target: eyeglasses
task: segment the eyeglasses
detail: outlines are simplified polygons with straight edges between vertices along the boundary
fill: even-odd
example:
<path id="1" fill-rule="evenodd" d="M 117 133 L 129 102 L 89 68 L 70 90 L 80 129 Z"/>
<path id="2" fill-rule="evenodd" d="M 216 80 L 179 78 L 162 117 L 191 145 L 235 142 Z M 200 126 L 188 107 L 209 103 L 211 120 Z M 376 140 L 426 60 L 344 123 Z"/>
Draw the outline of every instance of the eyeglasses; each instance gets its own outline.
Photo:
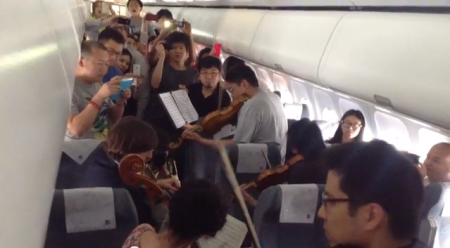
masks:
<path id="1" fill-rule="evenodd" d="M 219 72 L 200 72 L 200 74 L 204 76 L 208 76 L 215 77 L 219 75 Z"/>
<path id="2" fill-rule="evenodd" d="M 348 198 L 330 198 L 326 195 L 322 194 L 322 205 L 326 208 L 330 205 L 336 204 L 337 203 L 341 203 L 348 202 L 351 200 Z"/>
<path id="3" fill-rule="evenodd" d="M 362 127 L 362 125 L 360 124 L 355 124 L 345 121 L 341 121 L 341 124 L 343 124 L 343 126 L 347 128 L 351 127 L 355 129 L 358 129 Z"/>
<path id="4" fill-rule="evenodd" d="M 117 52 L 111 49 L 107 49 L 108 54 L 111 56 L 117 56 L 117 57 L 121 56 L 121 52 Z"/>

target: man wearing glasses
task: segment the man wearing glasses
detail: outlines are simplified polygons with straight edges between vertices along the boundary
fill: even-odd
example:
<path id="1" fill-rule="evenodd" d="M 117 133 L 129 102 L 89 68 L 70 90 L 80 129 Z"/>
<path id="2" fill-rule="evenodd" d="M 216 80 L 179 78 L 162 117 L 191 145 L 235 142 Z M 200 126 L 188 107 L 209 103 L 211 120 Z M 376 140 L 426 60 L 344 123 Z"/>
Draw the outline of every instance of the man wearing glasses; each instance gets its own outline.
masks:
<path id="1" fill-rule="evenodd" d="M 102 81 L 105 83 L 109 82 L 113 77 L 122 75 L 122 73 L 116 66 L 119 59 L 122 53 L 123 47 L 124 49 L 125 40 L 121 33 L 114 29 L 108 27 L 99 34 L 98 38 L 98 42 L 102 44 L 106 47 L 109 56 L 108 65 L 109 65 L 107 73 L 103 78 Z"/>
<path id="2" fill-rule="evenodd" d="M 200 117 L 204 117 L 208 114 L 221 108 L 229 106 L 231 101 L 231 97 L 219 84 L 222 64 L 219 58 L 211 56 L 207 56 L 200 59 L 197 66 L 199 73 L 199 84 L 192 84 L 187 87 L 189 97 L 193 105 Z"/>
<path id="3" fill-rule="evenodd" d="M 424 189 L 420 175 L 414 164 L 391 145 L 382 140 L 374 140 L 368 143 L 352 142 L 334 146 L 328 149 L 324 156 L 324 161 L 329 169 L 321 208 L 319 209 L 318 216 L 324 220 L 324 231 L 329 241 L 339 247 L 378 248 L 425 248 L 426 246 L 415 239 L 418 227 L 423 199 Z"/>

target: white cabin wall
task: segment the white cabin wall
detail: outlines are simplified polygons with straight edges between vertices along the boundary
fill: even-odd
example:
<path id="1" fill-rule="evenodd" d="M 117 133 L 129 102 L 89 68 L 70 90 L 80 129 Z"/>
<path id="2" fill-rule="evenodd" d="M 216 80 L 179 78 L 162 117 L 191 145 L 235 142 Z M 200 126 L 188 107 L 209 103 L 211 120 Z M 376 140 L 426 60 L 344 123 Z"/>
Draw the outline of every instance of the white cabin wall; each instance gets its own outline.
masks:
<path id="1" fill-rule="evenodd" d="M 0 228 L 0 242 L 4 248 L 24 248 L 43 247 L 54 189 L 56 175 L 69 112 L 74 71 L 79 55 L 79 42 L 83 32 L 82 19 L 80 8 L 84 8 L 82 1 L 70 0 L 65 1 L 53 0 L 38 1 L 30 0 L 21 1 L 0 1 L 0 9 L 4 10 L 0 18 L 2 25 L 3 37 L 0 41 L 0 75 L 2 79 L 2 96 L 0 100 L 0 110 L 2 117 L 0 128 L 2 135 L 0 156 L 2 160 L 0 168 L 1 197 L 0 211 L 1 215 Z M 23 18 L 18 18 L 17 13 Z M 25 230 L 28 226 L 30 231 Z"/>

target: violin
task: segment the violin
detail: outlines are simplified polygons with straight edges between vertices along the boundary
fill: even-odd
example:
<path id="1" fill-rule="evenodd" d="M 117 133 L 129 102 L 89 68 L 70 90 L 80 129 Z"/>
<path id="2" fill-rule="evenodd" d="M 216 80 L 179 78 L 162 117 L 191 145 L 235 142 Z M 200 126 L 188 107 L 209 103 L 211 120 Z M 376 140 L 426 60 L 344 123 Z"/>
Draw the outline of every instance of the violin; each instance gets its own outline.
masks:
<path id="1" fill-rule="evenodd" d="M 246 190 L 252 188 L 256 188 L 260 192 L 261 192 L 269 187 L 276 185 L 281 184 L 285 182 L 289 171 L 293 165 L 303 160 L 303 156 L 300 154 L 296 154 L 285 164 L 272 169 L 269 169 L 259 174 L 256 180 L 246 185 L 243 189 Z"/>
<path id="2" fill-rule="evenodd" d="M 119 164 L 119 172 L 124 182 L 128 185 L 133 187 L 137 187 L 141 185 L 145 185 L 146 195 L 155 203 L 158 199 L 168 207 L 170 197 L 167 192 L 160 188 L 158 184 L 154 181 L 148 177 L 144 175 L 144 170 L 146 166 L 145 162 L 142 157 L 136 154 L 130 154 L 122 158 Z"/>
<path id="3" fill-rule="evenodd" d="M 244 104 L 250 97 L 243 95 L 232 101 L 230 105 L 221 110 L 217 110 L 212 112 L 205 116 L 200 125 L 196 125 L 188 131 L 197 132 L 203 132 L 208 135 L 213 135 L 220 131 L 224 126 L 231 124 L 238 114 L 240 110 Z M 178 142 L 175 143 L 173 142 L 168 145 L 171 150 L 176 149 L 182 144 L 184 138 L 180 138 Z"/>

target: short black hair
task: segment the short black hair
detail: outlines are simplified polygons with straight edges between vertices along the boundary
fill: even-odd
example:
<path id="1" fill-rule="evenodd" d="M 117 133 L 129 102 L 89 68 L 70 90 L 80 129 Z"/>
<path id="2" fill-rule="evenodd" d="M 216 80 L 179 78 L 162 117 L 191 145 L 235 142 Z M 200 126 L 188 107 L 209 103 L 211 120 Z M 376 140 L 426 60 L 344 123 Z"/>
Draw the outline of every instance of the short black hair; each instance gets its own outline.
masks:
<path id="1" fill-rule="evenodd" d="M 225 73 L 232 68 L 239 65 L 243 65 L 245 64 L 244 60 L 238 58 L 233 56 L 230 56 L 226 58 L 223 64 L 223 72 Z"/>
<path id="2" fill-rule="evenodd" d="M 183 183 L 182 187 L 172 196 L 169 207 L 169 228 L 177 238 L 183 241 L 192 241 L 203 236 L 212 237 L 225 226 L 228 207 L 225 198 L 219 187 L 215 184 L 205 179 L 200 179 Z"/>
<path id="3" fill-rule="evenodd" d="M 351 110 L 346 111 L 342 117 L 341 116 L 340 123 L 342 123 L 348 116 L 353 116 L 360 120 L 362 125 L 357 136 L 352 140 L 357 141 L 361 141 L 363 140 L 364 132 L 366 124 L 364 115 L 363 114 L 360 110 L 353 109 L 349 109 Z M 340 144 L 342 141 L 343 132 L 341 126 L 342 125 L 338 125 L 334 135 L 331 139 L 327 140 L 326 143 L 333 144 Z"/>
<path id="4" fill-rule="evenodd" d="M 374 140 L 368 143 L 360 142 L 352 142 L 330 147 L 324 154 L 324 159 L 330 171 L 337 173 L 340 178 L 340 187 L 343 192 L 348 195 L 350 215 L 354 215 L 358 207 L 362 206 L 369 203 L 377 203 L 384 209 L 388 217 L 388 226 L 393 237 L 399 239 L 409 239 L 414 238 L 419 224 L 419 219 L 424 197 L 424 186 L 420 175 L 415 165 L 393 146 L 382 140 Z"/>
<path id="5" fill-rule="evenodd" d="M 190 38 L 187 34 L 183 32 L 176 31 L 167 36 L 166 41 L 167 47 L 170 48 L 174 45 L 172 44 L 180 43 L 184 44 L 185 47 L 187 51 L 190 51 L 191 47 L 191 42 Z"/>
<path id="6" fill-rule="evenodd" d="M 227 72 L 225 76 L 225 81 L 229 83 L 232 83 L 240 85 L 243 80 L 246 80 L 251 86 L 255 87 L 259 87 L 259 85 L 257 77 L 254 71 L 248 66 L 244 64 L 243 65 L 239 65 L 235 66 L 228 71 Z"/>
<path id="7" fill-rule="evenodd" d="M 103 31 L 99 33 L 98 39 L 98 43 L 99 42 L 103 44 L 110 40 L 112 40 L 117 43 L 120 44 L 125 44 L 125 39 L 121 33 L 115 29 L 108 27 L 103 30 Z"/>
<path id="8" fill-rule="evenodd" d="M 199 60 L 204 56 L 207 54 L 210 54 L 212 50 L 211 48 L 207 47 L 203 48 L 203 49 L 199 51 L 197 60 Z"/>
<path id="9" fill-rule="evenodd" d="M 135 1 L 139 4 L 141 8 L 143 8 L 143 4 L 141 0 L 129 0 L 127 3 L 127 9 L 129 6 L 130 2 Z"/>
<path id="10" fill-rule="evenodd" d="M 163 17 L 167 18 L 168 19 L 173 19 L 173 16 L 170 10 L 166 9 L 160 9 L 156 14 L 156 21 L 158 21 Z"/>
<path id="11" fill-rule="evenodd" d="M 222 63 L 220 59 L 216 57 L 212 56 L 207 56 L 203 58 L 202 58 L 198 61 L 197 68 L 199 72 L 203 69 L 208 69 L 215 68 L 221 71 L 222 65 Z"/>
<path id="12" fill-rule="evenodd" d="M 107 48 L 102 44 L 96 41 L 86 40 L 81 43 L 81 57 L 92 55 L 93 50 L 96 49 L 107 51 Z"/>

